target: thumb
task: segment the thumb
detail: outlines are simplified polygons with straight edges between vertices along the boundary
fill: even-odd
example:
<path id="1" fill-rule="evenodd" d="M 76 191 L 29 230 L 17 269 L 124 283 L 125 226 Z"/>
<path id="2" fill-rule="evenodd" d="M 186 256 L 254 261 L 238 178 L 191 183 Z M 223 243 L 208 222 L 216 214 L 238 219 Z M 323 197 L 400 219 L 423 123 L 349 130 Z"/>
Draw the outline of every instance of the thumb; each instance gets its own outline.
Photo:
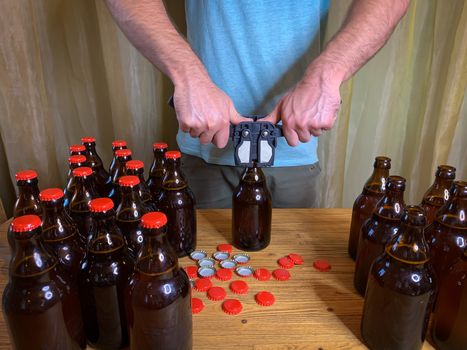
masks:
<path id="1" fill-rule="evenodd" d="M 276 124 L 281 120 L 278 105 L 274 109 L 267 117 L 261 119 L 260 121 L 264 121 L 269 122 L 273 124 Z"/>
<path id="2" fill-rule="evenodd" d="M 253 119 L 244 117 L 237 113 L 233 114 L 230 119 L 231 124 L 236 125 L 242 122 L 251 122 L 252 120 Z"/>

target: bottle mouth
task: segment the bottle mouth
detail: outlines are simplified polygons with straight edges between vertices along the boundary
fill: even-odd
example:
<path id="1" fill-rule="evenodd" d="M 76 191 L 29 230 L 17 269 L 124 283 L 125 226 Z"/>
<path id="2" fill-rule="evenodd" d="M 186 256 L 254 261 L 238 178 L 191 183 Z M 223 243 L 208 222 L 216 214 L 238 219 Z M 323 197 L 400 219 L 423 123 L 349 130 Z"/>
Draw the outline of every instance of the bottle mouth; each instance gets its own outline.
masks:
<path id="1" fill-rule="evenodd" d="M 396 175 L 392 175 L 387 178 L 387 188 L 390 190 L 401 191 L 405 190 L 406 179 L 404 177 Z"/>
<path id="2" fill-rule="evenodd" d="M 401 219 L 401 221 L 407 224 L 414 226 L 420 226 L 425 227 L 427 223 L 427 219 L 425 211 L 422 207 L 414 205 L 408 205 L 404 210 Z"/>
<path id="3" fill-rule="evenodd" d="M 439 165 L 436 172 L 436 176 L 439 177 L 447 179 L 453 179 L 455 178 L 456 168 L 452 166 L 446 165 Z"/>
<path id="4" fill-rule="evenodd" d="M 384 156 L 378 156 L 376 157 L 375 158 L 374 167 L 377 168 L 386 169 L 390 169 L 391 167 L 391 158 Z"/>

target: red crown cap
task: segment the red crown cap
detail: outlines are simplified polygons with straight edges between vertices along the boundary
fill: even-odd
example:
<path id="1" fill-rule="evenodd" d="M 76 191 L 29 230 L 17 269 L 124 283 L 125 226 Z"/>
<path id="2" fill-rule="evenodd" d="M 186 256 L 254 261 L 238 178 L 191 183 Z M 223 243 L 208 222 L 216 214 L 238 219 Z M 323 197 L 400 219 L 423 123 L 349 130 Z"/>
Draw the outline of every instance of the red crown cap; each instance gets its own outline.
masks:
<path id="1" fill-rule="evenodd" d="M 167 218 L 165 214 L 161 212 L 151 212 L 144 215 L 143 216 L 141 220 L 141 224 L 143 228 L 152 229 L 157 229 L 162 227 L 166 225 L 167 223 Z"/>
<path id="2" fill-rule="evenodd" d="M 165 158 L 168 159 L 179 159 L 181 156 L 181 152 L 179 151 L 167 151 L 165 154 Z"/>
<path id="3" fill-rule="evenodd" d="M 21 181 L 29 180 L 37 178 L 37 172 L 33 170 L 24 170 L 17 172 L 15 175 L 16 180 L 19 181 L 23 180 Z"/>
<path id="4" fill-rule="evenodd" d="M 115 151 L 115 156 L 120 157 L 125 157 L 130 156 L 132 155 L 132 151 L 129 149 L 123 149 Z"/>
<path id="5" fill-rule="evenodd" d="M 41 201 L 45 202 L 57 200 L 63 197 L 64 195 L 64 193 L 62 189 L 58 188 L 48 188 L 50 189 L 46 189 L 40 192 L 39 197 Z"/>
<path id="6" fill-rule="evenodd" d="M 12 221 L 11 226 L 11 230 L 14 232 L 26 232 L 31 231 L 41 226 L 42 222 L 39 216 L 35 215 L 25 215 L 16 218 Z"/>
<path id="7" fill-rule="evenodd" d="M 95 142 L 95 138 L 93 137 L 82 137 L 81 140 L 83 143 L 93 143 Z"/>
<path id="8" fill-rule="evenodd" d="M 86 157 L 83 155 L 72 155 L 74 156 L 70 156 L 68 159 L 69 164 L 73 164 L 84 163 L 86 161 Z"/>
<path id="9" fill-rule="evenodd" d="M 115 147 L 122 147 L 127 146 L 127 142 L 124 140 L 115 140 L 112 142 L 112 146 Z"/>
<path id="10" fill-rule="evenodd" d="M 84 177 L 92 175 L 93 171 L 92 172 L 92 168 L 88 167 L 77 167 L 79 168 L 75 168 L 72 173 L 73 173 L 73 176 L 78 177 Z"/>
<path id="11" fill-rule="evenodd" d="M 113 209 L 114 205 L 113 201 L 109 198 L 98 198 L 91 200 L 89 206 L 91 212 L 105 212 L 109 210 Z"/>
<path id="12" fill-rule="evenodd" d="M 130 160 L 132 161 L 128 161 L 125 165 L 127 169 L 131 169 L 136 170 L 144 168 L 144 163 L 142 161 L 138 160 Z"/>
<path id="13" fill-rule="evenodd" d="M 157 143 L 153 143 L 153 149 L 166 149 L 168 148 L 168 144 L 163 142 L 155 142 Z"/>
<path id="14" fill-rule="evenodd" d="M 137 176 L 129 175 L 127 176 L 123 176 L 119 178 L 119 185 L 125 187 L 133 187 L 139 184 L 140 182 L 139 178 Z"/>
<path id="15" fill-rule="evenodd" d="M 72 145 L 69 147 L 69 151 L 72 152 L 80 152 L 85 151 L 86 147 L 83 145 Z"/>

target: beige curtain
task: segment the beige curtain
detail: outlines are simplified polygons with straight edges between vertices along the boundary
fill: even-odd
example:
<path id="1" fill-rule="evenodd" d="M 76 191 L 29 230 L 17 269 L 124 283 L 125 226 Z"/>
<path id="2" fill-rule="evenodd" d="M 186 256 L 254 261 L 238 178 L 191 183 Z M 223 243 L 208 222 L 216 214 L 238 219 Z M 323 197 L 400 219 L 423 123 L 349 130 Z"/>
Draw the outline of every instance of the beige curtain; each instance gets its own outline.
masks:
<path id="1" fill-rule="evenodd" d="M 111 160 L 110 142 L 120 137 L 127 140 L 135 155 L 148 165 L 151 158 L 151 143 L 156 140 L 165 140 L 175 148 L 176 119 L 165 103 L 171 92 L 170 83 L 131 46 L 112 20 L 102 0 L 8 0 L 2 2 L 2 18 L 0 26 L 0 194 L 9 214 L 14 197 L 13 186 L 14 172 L 25 167 L 38 170 L 41 188 L 63 185 L 67 164 L 68 145 L 79 142 L 82 135 L 96 136 L 98 143 L 98 150 L 106 163 Z M 458 167 L 459 177 L 467 179 L 467 107 L 465 101 L 467 54 L 467 8 L 463 0 L 413 1 L 410 10 L 385 48 L 342 88 L 344 104 L 336 127 L 320 139 L 320 158 L 323 170 L 322 206 L 350 206 L 369 173 L 374 155 L 385 154 L 393 158 L 393 172 L 407 177 L 409 181 L 407 202 L 416 203 L 431 181 L 436 164 L 448 163 Z M 327 38 L 338 29 L 350 1 L 333 1 L 329 15 Z M 166 3 L 183 31 L 183 0 L 171 0 Z"/>

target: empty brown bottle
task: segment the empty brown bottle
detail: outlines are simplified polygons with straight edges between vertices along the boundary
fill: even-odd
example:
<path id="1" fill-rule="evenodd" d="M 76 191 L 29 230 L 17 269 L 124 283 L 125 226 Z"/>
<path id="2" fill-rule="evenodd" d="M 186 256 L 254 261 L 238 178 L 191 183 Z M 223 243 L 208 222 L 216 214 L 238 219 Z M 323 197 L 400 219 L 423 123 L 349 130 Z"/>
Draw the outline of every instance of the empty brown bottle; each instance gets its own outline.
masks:
<path id="1" fill-rule="evenodd" d="M 129 251 L 133 259 L 135 259 L 143 241 L 142 230 L 140 225 L 141 217 L 148 212 L 144 206 L 138 188 L 140 181 L 137 176 L 122 176 L 119 180 L 119 186 L 121 194 L 121 201 L 116 211 L 116 222 L 122 233 L 126 239 Z"/>
<path id="2" fill-rule="evenodd" d="M 104 197 L 109 196 L 113 188 L 112 181 L 109 173 L 103 168 L 103 163 L 96 150 L 96 143 L 94 137 L 83 137 L 81 140 L 86 149 L 87 165 L 91 167 L 95 175 L 96 189 L 100 195 Z"/>
<path id="3" fill-rule="evenodd" d="M 404 212 L 398 233 L 386 247 L 385 252 L 376 259 L 372 265 L 368 280 L 361 326 L 362 337 L 370 349 L 383 349 L 416 350 L 422 348 L 427 329 L 436 287 L 434 274 L 429 263 L 429 252 L 427 243 L 425 242 L 423 229 L 426 225 L 426 218 L 423 208 L 416 206 L 409 206 Z"/>
<path id="4" fill-rule="evenodd" d="M 73 170 L 79 167 L 85 166 L 86 158 L 84 155 L 73 155 L 75 156 L 70 156 L 68 160 L 69 164 L 69 170 L 67 176 L 67 183 L 64 192 L 65 199 L 64 200 L 64 207 L 68 210 L 70 202 L 73 196 L 75 188 L 75 179 L 73 175 Z"/>
<path id="5" fill-rule="evenodd" d="M 232 236 L 233 244 L 239 249 L 250 251 L 255 251 L 263 249 L 269 245 L 271 237 L 272 200 L 264 174 L 260 168 L 254 166 L 244 170 L 240 181 L 232 196 Z"/>
<path id="6" fill-rule="evenodd" d="M 140 183 L 138 186 L 140 195 L 143 202 L 148 211 L 156 211 L 156 206 L 154 201 L 150 190 L 144 178 L 144 163 L 139 160 L 131 160 L 126 163 L 126 171 L 127 175 L 133 175 L 139 177 Z"/>
<path id="7" fill-rule="evenodd" d="M 72 198 L 70 202 L 69 211 L 72 218 L 77 225 L 82 242 L 87 242 L 89 236 L 91 223 L 92 223 L 89 207 L 90 201 L 93 199 L 98 198 L 98 194 L 95 188 L 93 170 L 89 167 L 80 167 L 73 170 L 73 175 L 75 178 L 75 190 Z"/>
<path id="8" fill-rule="evenodd" d="M 114 202 L 115 207 L 119 206 L 120 200 L 120 192 L 118 182 L 120 177 L 126 175 L 126 163 L 132 159 L 132 151 L 129 149 L 122 149 L 115 152 L 116 161 L 114 169 L 111 177 L 113 185 L 113 189 L 109 196 Z"/>
<path id="9" fill-rule="evenodd" d="M 83 145 L 71 145 L 69 148 L 70 156 L 77 155 L 82 155 L 86 156 L 86 147 Z"/>
<path id="10" fill-rule="evenodd" d="M 112 142 L 112 151 L 113 157 L 111 163 L 109 167 L 109 174 L 113 174 L 114 169 L 117 161 L 115 153 L 117 150 L 126 149 L 127 149 L 127 142 L 123 140 L 116 140 Z"/>
<path id="11" fill-rule="evenodd" d="M 376 258 L 383 253 L 386 245 L 396 234 L 400 226 L 400 221 L 405 205 L 403 197 L 406 181 L 403 177 L 397 176 L 389 176 L 385 196 L 379 201 L 370 218 L 366 220 L 361 229 L 361 236 L 359 242 L 354 279 L 354 285 L 360 295 L 364 296 L 371 265 Z"/>
<path id="12" fill-rule="evenodd" d="M 66 212 L 63 206 L 64 191 L 58 188 L 50 188 L 40 192 L 40 198 L 44 211 L 42 223 L 42 233 L 38 239 L 43 242 L 44 246 L 58 259 L 59 266 L 64 273 L 63 277 L 66 281 L 68 293 L 73 295 L 71 297 L 79 302 L 79 275 L 81 262 L 85 254 L 85 247 L 79 235 L 78 228 L 72 219 Z M 65 321 L 72 337 L 82 348 L 86 348 L 86 341 L 80 309 L 76 310 L 66 310 L 67 304 L 64 304 L 64 313 L 68 316 Z"/>
<path id="13" fill-rule="evenodd" d="M 361 227 L 365 221 L 369 218 L 377 203 L 383 196 L 386 189 L 386 184 L 391 166 L 391 159 L 387 157 L 377 156 L 373 165 L 374 169 L 372 174 L 365 184 L 362 192 L 356 199 L 353 206 L 349 238 L 348 247 L 348 252 L 352 259 L 356 259 Z"/>
<path id="14" fill-rule="evenodd" d="M 143 216 L 141 221 L 143 229 L 144 243 L 139 253 L 134 272 L 130 280 L 127 305 L 128 313 L 128 320 L 132 350 L 149 350 L 153 349 L 176 350 L 192 350 L 192 321 L 190 287 L 189 280 L 184 270 L 179 268 L 177 256 L 167 239 L 167 218 L 163 213 L 152 212 Z"/>
<path id="15" fill-rule="evenodd" d="M 24 170 L 17 172 L 15 176 L 17 184 L 18 190 L 18 196 L 16 201 L 14 205 L 13 216 L 17 217 L 29 214 L 32 214 L 40 216 L 42 215 L 42 209 L 40 204 L 39 195 L 38 180 L 37 173 L 33 170 Z"/>
<path id="16" fill-rule="evenodd" d="M 10 279 L 3 293 L 3 309 L 13 348 L 19 350 L 41 349 L 56 350 L 73 350 L 80 349 L 79 345 L 74 341 L 65 323 L 64 302 L 65 295 L 63 281 L 59 273 L 57 259 L 49 254 L 37 237 L 41 232 L 41 219 L 35 215 L 26 215 L 14 219 L 12 223 L 12 229 L 14 233 L 15 247 L 13 255 L 9 265 L 9 275 Z M 79 312 L 79 303 L 74 310 Z"/>
<path id="17" fill-rule="evenodd" d="M 158 142 L 153 144 L 153 150 L 154 156 L 152 164 L 150 168 L 149 177 L 147 181 L 148 186 L 154 199 L 156 199 L 159 197 L 163 179 L 166 171 L 165 168 L 165 153 L 168 149 L 168 145 L 162 142 Z"/>
<path id="18" fill-rule="evenodd" d="M 181 166 L 180 159 L 182 154 L 178 151 L 169 151 L 165 153 L 167 171 L 163 180 L 162 190 L 157 201 L 160 210 L 166 214 L 168 218 L 168 229 L 169 233 L 168 238 L 178 257 L 182 257 L 190 254 L 196 247 L 197 234 L 195 200 L 194 195 L 190 188 L 181 170 Z"/>
<path id="19" fill-rule="evenodd" d="M 427 215 L 427 224 L 430 225 L 434 221 L 435 213 L 440 207 L 444 205 L 449 198 L 449 191 L 455 178 L 456 168 L 448 165 L 440 165 L 437 169 L 434 182 L 430 188 L 426 192 L 423 197 L 421 205 L 424 209 Z"/>
<path id="20" fill-rule="evenodd" d="M 92 213 L 93 221 L 91 229 L 91 238 L 88 244 L 88 251 L 83 261 L 81 269 L 81 290 L 83 317 L 85 321 L 85 329 L 88 342 L 94 347 L 100 349 L 120 349 L 129 345 L 128 331 L 124 303 L 124 292 L 128 285 L 130 276 L 133 271 L 133 262 L 127 251 L 125 240 L 115 222 L 115 213 L 113 209 L 113 202 L 108 198 L 99 198 L 91 201 L 90 206 Z"/>
<path id="21" fill-rule="evenodd" d="M 467 181 L 454 181 L 450 191 L 449 201 L 436 212 L 435 219 L 432 225 L 427 228 L 425 236 L 427 241 L 430 246 L 433 266 L 439 281 L 440 288 L 442 288 L 444 277 L 452 266 L 463 256 L 467 243 L 467 220 L 466 216 L 467 210 Z"/>

